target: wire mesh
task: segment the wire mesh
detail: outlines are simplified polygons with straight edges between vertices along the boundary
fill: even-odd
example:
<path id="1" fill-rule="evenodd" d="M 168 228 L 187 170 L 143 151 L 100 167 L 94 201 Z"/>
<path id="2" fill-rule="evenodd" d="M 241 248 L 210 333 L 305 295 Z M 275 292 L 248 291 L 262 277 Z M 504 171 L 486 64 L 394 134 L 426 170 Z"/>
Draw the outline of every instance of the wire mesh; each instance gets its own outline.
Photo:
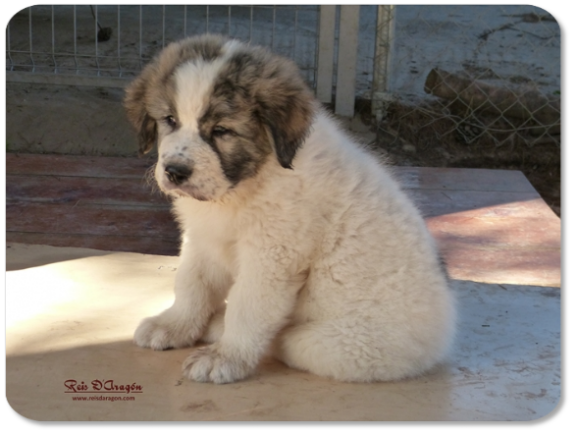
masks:
<path id="1" fill-rule="evenodd" d="M 425 148 L 434 143 L 453 141 L 466 144 L 491 144 L 497 147 L 520 143 L 530 145 L 560 141 L 560 29 L 553 17 L 540 8 L 528 6 L 361 6 L 356 72 L 356 96 L 371 99 L 383 108 L 379 124 L 380 132 Z M 316 88 L 319 15 L 319 6 L 146 5 L 54 6 L 39 5 L 24 9 L 11 19 L 6 30 L 7 40 L 6 63 L 8 70 L 61 75 L 131 78 L 166 44 L 186 36 L 208 32 L 219 33 L 265 46 L 296 61 L 309 84 Z M 338 46 L 339 33 L 337 25 L 333 42 Z M 388 13 L 383 21 L 382 10 Z"/>
<path id="2" fill-rule="evenodd" d="M 40 5 L 23 9 L 10 20 L 7 29 L 7 70 L 68 75 L 132 78 L 161 49 L 170 42 L 184 37 L 208 32 L 224 34 L 239 39 L 270 47 L 273 51 L 290 57 L 296 61 L 306 79 L 314 85 L 316 65 L 318 6 L 238 6 L 174 5 L 144 6 L 120 5 L 80 6 L 66 5 L 52 6 Z"/>
<path id="3" fill-rule="evenodd" d="M 379 132 L 392 138 L 397 145 L 410 144 L 420 151 L 439 144 L 456 143 L 469 146 L 515 147 L 519 145 L 530 147 L 540 144 L 560 144 L 560 92 L 560 29 L 554 18 L 544 10 L 533 6 L 396 6 L 394 13 L 394 32 L 390 32 L 390 26 L 381 23 L 377 32 L 377 45 L 391 46 L 388 64 L 377 57 L 374 65 L 383 65 L 386 83 L 375 84 L 374 94 L 385 109 Z"/>

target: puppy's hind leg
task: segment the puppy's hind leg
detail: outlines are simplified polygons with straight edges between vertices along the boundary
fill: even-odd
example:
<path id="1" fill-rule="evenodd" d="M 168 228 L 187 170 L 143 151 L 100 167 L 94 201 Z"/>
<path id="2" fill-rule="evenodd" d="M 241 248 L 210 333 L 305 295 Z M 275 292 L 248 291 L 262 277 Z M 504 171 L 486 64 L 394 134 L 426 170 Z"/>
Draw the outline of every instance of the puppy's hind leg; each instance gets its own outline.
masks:
<path id="1" fill-rule="evenodd" d="M 273 355 L 290 367 L 310 372 L 325 377 L 347 382 L 367 382 L 396 380 L 421 374 L 437 363 L 441 356 L 434 351 L 423 349 L 409 339 L 399 341 L 399 337 L 381 328 L 370 329 L 365 326 L 356 324 L 353 320 L 340 319 L 340 320 L 309 322 L 288 327 L 282 330 L 277 339 L 273 349 Z"/>

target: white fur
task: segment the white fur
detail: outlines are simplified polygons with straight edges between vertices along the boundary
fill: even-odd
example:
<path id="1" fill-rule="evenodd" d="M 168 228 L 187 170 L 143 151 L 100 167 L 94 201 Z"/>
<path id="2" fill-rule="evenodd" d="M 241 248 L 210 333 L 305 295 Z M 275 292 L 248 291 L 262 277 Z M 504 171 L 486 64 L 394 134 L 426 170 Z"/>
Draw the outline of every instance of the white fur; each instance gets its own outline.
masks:
<path id="1" fill-rule="evenodd" d="M 181 259 L 176 279 L 174 305 L 160 315 L 145 319 L 134 334 L 137 345 L 157 349 L 190 346 L 203 339 L 214 344 L 196 348 L 182 366 L 185 374 L 193 380 L 226 383 L 241 379 L 251 374 L 264 354 L 270 351 L 289 366 L 345 381 L 378 381 L 399 379 L 423 373 L 444 358 L 452 341 L 455 319 L 453 298 L 437 260 L 435 244 L 417 210 L 400 189 L 385 167 L 345 135 L 328 115 L 318 110 L 310 134 L 293 159 L 293 170 L 282 168 L 272 154 L 255 176 L 230 187 L 209 148 L 196 133 L 196 117 L 207 97 L 197 90 L 207 90 L 216 68 L 188 66 L 179 72 L 178 87 L 180 110 L 185 112 L 183 127 L 178 135 L 160 135 L 160 163 L 181 153 L 196 164 L 193 180 L 178 188 L 181 195 L 173 203 L 183 234 Z M 168 190 L 161 169 L 156 174 L 160 187 Z M 200 189 L 213 201 L 199 201 L 194 198 Z M 194 76 L 201 80 L 187 84 Z"/>

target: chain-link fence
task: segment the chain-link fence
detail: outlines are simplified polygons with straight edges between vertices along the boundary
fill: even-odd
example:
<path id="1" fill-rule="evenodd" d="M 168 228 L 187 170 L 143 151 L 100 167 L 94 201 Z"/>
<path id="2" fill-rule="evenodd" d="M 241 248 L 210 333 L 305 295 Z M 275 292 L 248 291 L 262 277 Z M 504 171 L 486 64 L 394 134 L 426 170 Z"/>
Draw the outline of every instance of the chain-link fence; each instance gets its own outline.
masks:
<path id="1" fill-rule="evenodd" d="M 79 6 L 31 6 L 22 10 L 11 19 L 7 27 L 7 71 L 12 72 L 23 72 L 64 76 L 71 75 L 86 79 L 96 76 L 104 83 L 106 78 L 132 78 L 161 49 L 170 42 L 191 35 L 206 33 L 218 33 L 269 47 L 276 52 L 294 59 L 311 85 L 315 85 L 318 16 L 318 6 L 217 6 L 183 5 L 135 6 L 123 5 Z"/>
<path id="2" fill-rule="evenodd" d="M 405 142 L 421 148 L 429 144 L 454 140 L 461 143 L 494 145 L 560 143 L 560 29 L 551 15 L 539 8 L 528 6 L 360 6 L 360 15 L 351 14 L 358 23 L 358 50 L 340 44 L 342 6 L 334 9 L 323 34 L 321 22 L 323 11 L 331 11 L 329 6 L 134 6 L 123 5 L 89 6 L 47 6 L 28 7 L 11 18 L 6 30 L 7 47 L 6 60 L 11 79 L 26 72 L 24 81 L 36 77 L 69 77 L 98 79 L 89 83 L 105 86 L 111 83 L 109 79 L 130 79 L 166 44 L 183 36 L 208 32 L 220 33 L 265 46 L 296 61 L 307 81 L 315 88 L 320 84 L 328 85 L 324 102 L 338 98 L 340 66 L 327 68 L 328 76 L 319 78 L 319 58 L 330 64 L 354 62 L 352 93 L 372 101 L 372 113 L 379 123 L 379 134 L 392 138 L 392 146 Z M 328 56 L 320 52 L 329 47 Z M 348 52 L 339 54 L 339 47 Z"/>
<path id="3" fill-rule="evenodd" d="M 369 91 L 374 43 L 374 6 L 361 7 L 355 6 L 228 6 L 192 5 L 126 6 L 117 5 L 95 6 L 86 5 L 76 6 L 49 5 L 28 7 L 11 18 L 6 30 L 7 42 L 6 60 L 9 80 L 42 83 L 122 87 L 159 51 L 170 42 L 188 36 L 206 33 L 216 33 L 268 47 L 275 52 L 293 59 L 300 68 L 302 75 L 312 88 L 319 91 L 319 84 L 324 85 L 318 96 L 324 102 L 336 101 L 336 112 L 349 115 L 353 114 L 355 91 Z M 357 45 L 360 22 L 363 35 L 371 35 Z M 362 72 L 356 76 L 357 63 Z"/>
<path id="4" fill-rule="evenodd" d="M 541 8 L 528 6 L 379 6 L 373 94 L 373 112 L 379 122 L 379 133 L 388 137 L 392 144 L 423 149 L 435 144 L 455 142 L 471 146 L 478 145 L 487 147 L 518 146 L 530 147 L 540 144 L 560 144 L 560 29 L 554 18 Z"/>

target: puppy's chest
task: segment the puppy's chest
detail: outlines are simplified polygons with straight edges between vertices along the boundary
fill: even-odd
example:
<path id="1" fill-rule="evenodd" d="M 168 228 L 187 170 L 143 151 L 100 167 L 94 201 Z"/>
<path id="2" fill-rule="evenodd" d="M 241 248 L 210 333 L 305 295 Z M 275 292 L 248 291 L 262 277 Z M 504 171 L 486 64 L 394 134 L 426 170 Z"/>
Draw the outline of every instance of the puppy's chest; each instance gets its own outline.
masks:
<path id="1" fill-rule="evenodd" d="M 190 236 L 191 240 L 203 254 L 226 269 L 231 273 L 235 272 L 238 261 L 238 246 L 240 233 L 234 220 L 226 220 L 221 216 L 211 220 L 206 220 L 204 226 L 195 227 L 194 232 Z"/>

